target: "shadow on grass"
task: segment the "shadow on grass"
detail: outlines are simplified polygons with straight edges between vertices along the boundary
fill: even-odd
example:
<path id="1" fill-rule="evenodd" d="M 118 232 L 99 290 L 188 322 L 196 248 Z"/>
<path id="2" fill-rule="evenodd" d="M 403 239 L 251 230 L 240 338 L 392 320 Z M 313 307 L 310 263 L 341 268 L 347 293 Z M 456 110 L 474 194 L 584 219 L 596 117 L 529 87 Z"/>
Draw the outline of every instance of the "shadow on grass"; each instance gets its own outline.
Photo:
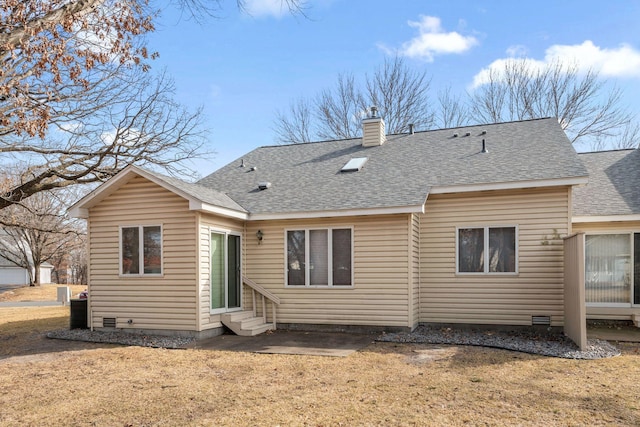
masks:
<path id="1" fill-rule="evenodd" d="M 113 348 L 115 345 L 53 339 L 46 338 L 46 334 L 54 330 L 61 329 L 69 327 L 69 316 L 54 317 L 16 321 L 0 325 L 0 361 L 11 358 L 25 356 L 50 354 L 89 349 L 106 348 Z"/>
<path id="2" fill-rule="evenodd" d="M 557 414 L 558 418 L 569 413 L 589 414 L 590 420 L 574 420 L 575 425 L 623 425 L 636 426 L 640 425 L 640 405 L 637 401 L 637 395 L 634 391 L 635 383 L 634 378 L 626 378 L 623 370 L 616 374 L 600 375 L 601 371 L 578 365 L 578 367 L 555 370 L 552 369 L 534 380 L 530 378 L 524 378 L 514 382 L 512 388 L 521 390 L 520 395 L 506 396 L 500 396 L 507 404 L 525 401 L 533 402 L 547 418 L 539 424 L 556 424 L 552 414 Z"/>

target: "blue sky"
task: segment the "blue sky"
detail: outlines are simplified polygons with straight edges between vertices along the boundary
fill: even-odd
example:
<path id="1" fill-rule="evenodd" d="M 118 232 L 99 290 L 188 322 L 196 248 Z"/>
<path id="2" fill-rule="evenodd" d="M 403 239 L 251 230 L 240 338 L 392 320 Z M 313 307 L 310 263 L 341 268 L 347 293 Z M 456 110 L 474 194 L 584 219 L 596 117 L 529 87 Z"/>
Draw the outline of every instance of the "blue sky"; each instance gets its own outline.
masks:
<path id="1" fill-rule="evenodd" d="M 623 89 L 623 101 L 636 115 L 640 113 L 640 2 L 636 0 L 593 1 L 589 0 L 544 0 L 524 2 L 509 0 L 389 1 L 307 0 L 306 18 L 291 15 L 279 7 L 279 0 L 246 0 L 250 14 L 238 13 L 234 1 L 226 0 L 219 19 L 211 19 L 200 25 L 185 19 L 174 10 L 165 9 L 155 31 L 148 38 L 150 49 L 160 52 L 160 58 L 152 64 L 155 69 L 166 68 L 176 83 L 178 101 L 194 108 L 203 106 L 207 126 L 210 130 L 208 149 L 216 152 L 196 165 L 203 177 L 258 146 L 275 144 L 273 121 L 277 111 L 285 111 L 292 100 L 302 97 L 314 97 L 321 89 L 333 87 L 338 73 L 352 73 L 357 77 L 372 72 L 390 55 L 399 52 L 410 66 L 431 76 L 433 97 L 440 87 L 450 86 L 455 94 L 470 90 L 482 79 L 483 71 L 507 58 L 518 56 L 543 63 L 554 57 L 575 60 L 581 67 L 599 69 L 601 76 Z"/>

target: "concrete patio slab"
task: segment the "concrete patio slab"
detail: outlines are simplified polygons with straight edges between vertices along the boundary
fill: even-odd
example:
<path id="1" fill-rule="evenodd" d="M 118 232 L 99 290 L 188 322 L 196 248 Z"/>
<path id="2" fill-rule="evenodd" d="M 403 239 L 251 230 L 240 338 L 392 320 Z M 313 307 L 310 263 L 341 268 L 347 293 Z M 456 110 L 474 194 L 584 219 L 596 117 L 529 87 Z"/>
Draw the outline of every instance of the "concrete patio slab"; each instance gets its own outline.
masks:
<path id="1" fill-rule="evenodd" d="M 624 325 L 626 326 L 605 326 L 587 327 L 587 335 L 589 339 L 599 339 L 611 342 L 625 342 L 640 343 L 640 328 Z"/>
<path id="2" fill-rule="evenodd" d="M 228 334 L 197 341 L 193 347 L 197 349 L 231 351 L 238 351 L 260 353 L 345 357 L 361 349 L 375 341 L 376 335 L 315 332 L 291 331 L 278 330 L 274 332 L 251 337 L 245 337 Z"/>

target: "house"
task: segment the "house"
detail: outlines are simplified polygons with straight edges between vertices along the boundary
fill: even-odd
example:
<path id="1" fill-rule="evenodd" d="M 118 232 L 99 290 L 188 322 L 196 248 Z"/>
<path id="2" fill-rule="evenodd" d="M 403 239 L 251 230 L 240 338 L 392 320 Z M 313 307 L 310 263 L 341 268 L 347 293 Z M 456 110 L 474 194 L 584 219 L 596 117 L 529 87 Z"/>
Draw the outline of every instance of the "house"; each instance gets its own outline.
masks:
<path id="1" fill-rule="evenodd" d="M 574 190 L 572 225 L 573 231 L 583 233 L 585 257 L 585 280 L 586 318 L 593 319 L 631 320 L 640 328 L 640 150 L 630 149 L 579 154 L 579 157 L 589 172 L 589 184 Z"/>
<path id="2" fill-rule="evenodd" d="M 29 273 L 26 268 L 20 267 L 3 257 L 0 257 L 0 285 L 30 285 L 30 280 Z M 41 284 L 51 284 L 51 272 L 53 267 L 50 263 L 45 263 L 40 266 L 40 280 Z"/>
<path id="3" fill-rule="evenodd" d="M 205 336 L 222 333 L 224 325 L 241 334 L 255 334 L 276 326 L 285 328 L 349 330 L 356 329 L 411 330 L 421 323 L 561 326 L 565 323 L 563 238 L 572 233 L 572 194 L 588 182 L 588 172 L 555 118 L 551 118 L 392 135 L 385 135 L 383 119 L 375 116 L 363 120 L 363 138 L 313 143 L 260 147 L 193 184 L 131 165 L 75 204 L 71 213 L 88 220 L 89 252 L 89 323 L 91 327 Z"/>

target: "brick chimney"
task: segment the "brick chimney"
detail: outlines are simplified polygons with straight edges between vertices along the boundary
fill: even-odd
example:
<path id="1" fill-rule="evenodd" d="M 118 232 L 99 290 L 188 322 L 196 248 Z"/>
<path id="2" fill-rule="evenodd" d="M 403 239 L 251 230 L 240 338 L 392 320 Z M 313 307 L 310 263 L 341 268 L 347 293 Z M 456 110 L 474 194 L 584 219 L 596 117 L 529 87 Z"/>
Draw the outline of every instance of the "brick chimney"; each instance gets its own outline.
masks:
<path id="1" fill-rule="evenodd" d="M 364 147 L 379 146 L 383 144 L 386 141 L 384 120 L 380 117 L 377 116 L 377 107 L 373 106 L 371 108 L 371 116 L 362 120 L 363 132 L 362 144 Z"/>

